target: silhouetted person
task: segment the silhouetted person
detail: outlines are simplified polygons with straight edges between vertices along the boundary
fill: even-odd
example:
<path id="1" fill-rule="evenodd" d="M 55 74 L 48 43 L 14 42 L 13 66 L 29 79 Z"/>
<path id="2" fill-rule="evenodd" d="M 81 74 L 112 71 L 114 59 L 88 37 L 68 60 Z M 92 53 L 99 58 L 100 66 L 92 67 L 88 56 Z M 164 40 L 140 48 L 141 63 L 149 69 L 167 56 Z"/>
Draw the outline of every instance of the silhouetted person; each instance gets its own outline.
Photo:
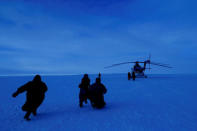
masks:
<path id="1" fill-rule="evenodd" d="M 85 102 L 87 104 L 88 93 L 88 89 L 90 85 L 90 80 L 88 76 L 88 74 L 85 74 L 81 81 L 81 83 L 79 85 L 80 90 L 79 97 L 79 106 L 82 107 L 83 106 L 83 102 Z"/>
<path id="2" fill-rule="evenodd" d="M 99 108 L 100 108 L 104 107 L 106 103 L 105 103 L 104 99 L 104 95 L 107 91 L 106 87 L 101 83 L 101 79 L 100 78 L 96 78 L 96 82 L 90 86 L 89 91 L 89 98 L 91 102 L 92 107 Z"/>
<path id="3" fill-rule="evenodd" d="M 46 90 L 47 92 L 47 87 L 45 83 L 41 81 L 41 79 L 40 75 L 36 75 L 33 80 L 27 83 L 19 88 L 18 89 L 12 96 L 15 97 L 19 94 L 22 93 L 26 91 L 26 101 L 24 105 L 22 106 L 22 110 L 25 111 L 26 111 L 26 113 L 24 117 L 26 120 L 30 120 L 29 116 L 30 116 L 31 113 L 33 113 L 33 115 L 36 115 L 37 111 L 37 109 L 41 104 L 43 102 L 45 95 Z"/>

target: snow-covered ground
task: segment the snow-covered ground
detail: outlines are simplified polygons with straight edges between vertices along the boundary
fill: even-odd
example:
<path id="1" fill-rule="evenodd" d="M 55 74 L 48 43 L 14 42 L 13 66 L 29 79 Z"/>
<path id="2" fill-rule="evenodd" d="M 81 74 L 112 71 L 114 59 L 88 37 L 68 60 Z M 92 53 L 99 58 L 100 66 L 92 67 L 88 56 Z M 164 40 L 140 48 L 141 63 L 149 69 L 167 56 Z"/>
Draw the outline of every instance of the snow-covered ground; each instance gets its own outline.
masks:
<path id="1" fill-rule="evenodd" d="M 25 93 L 20 95 L 15 98 L 11 97 L 12 93 L 21 85 L 33 79 L 33 76 L 19 77 L 0 77 L 1 88 L 0 95 L 1 104 L 0 105 L 0 131 L 48 131 L 46 130 L 53 131 L 59 130 L 68 131 L 76 131 L 80 130 L 87 131 L 103 131 L 107 130 L 118 131 L 128 131 L 126 130 L 135 131 L 197 131 L 197 75 L 149 75 L 149 78 L 145 79 L 140 78 L 135 81 L 127 81 L 127 74 L 117 74 L 113 75 L 102 75 L 102 83 L 105 84 L 108 90 L 107 94 L 104 96 L 107 104 L 105 108 L 100 110 L 92 108 L 89 103 L 82 108 L 79 108 L 78 103 L 78 96 L 79 90 L 78 85 L 81 81 L 82 75 L 68 76 L 46 76 L 42 77 L 44 82 L 46 82 L 48 89 L 45 100 L 38 110 L 38 114 L 36 117 L 31 116 L 32 120 L 28 122 L 23 119 L 24 114 L 21 110 L 21 107 L 25 101 Z M 90 75 L 91 83 L 95 82 L 96 75 Z"/>

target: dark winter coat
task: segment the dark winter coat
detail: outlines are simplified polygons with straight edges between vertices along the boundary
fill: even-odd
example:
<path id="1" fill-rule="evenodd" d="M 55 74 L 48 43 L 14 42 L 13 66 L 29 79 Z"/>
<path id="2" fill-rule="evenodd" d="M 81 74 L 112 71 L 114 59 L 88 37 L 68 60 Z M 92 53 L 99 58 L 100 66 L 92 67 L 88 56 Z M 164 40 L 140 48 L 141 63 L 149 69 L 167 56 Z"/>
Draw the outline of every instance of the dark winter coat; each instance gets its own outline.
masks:
<path id="1" fill-rule="evenodd" d="M 101 108 L 105 105 L 104 96 L 104 95 L 107 91 L 106 87 L 101 83 L 95 83 L 91 85 L 89 89 L 89 98 L 91 102 L 93 107 Z"/>
<path id="2" fill-rule="evenodd" d="M 46 84 L 41 81 L 31 81 L 27 83 L 19 88 L 18 89 L 15 94 L 16 95 L 17 95 L 26 91 L 26 101 L 22 108 L 25 111 L 35 111 L 37 109 L 44 99 L 45 95 L 46 90 L 47 92 L 47 88 Z"/>
<path id="3" fill-rule="evenodd" d="M 80 91 L 79 96 L 80 100 L 82 101 L 86 99 L 87 99 L 88 95 L 88 89 L 90 85 L 90 80 L 87 76 L 87 78 L 83 78 L 81 82 L 81 84 L 79 84 Z"/>
<path id="4" fill-rule="evenodd" d="M 79 88 L 83 90 L 88 91 L 88 87 L 90 86 L 90 79 L 88 78 L 83 78 L 80 85 L 79 84 Z"/>

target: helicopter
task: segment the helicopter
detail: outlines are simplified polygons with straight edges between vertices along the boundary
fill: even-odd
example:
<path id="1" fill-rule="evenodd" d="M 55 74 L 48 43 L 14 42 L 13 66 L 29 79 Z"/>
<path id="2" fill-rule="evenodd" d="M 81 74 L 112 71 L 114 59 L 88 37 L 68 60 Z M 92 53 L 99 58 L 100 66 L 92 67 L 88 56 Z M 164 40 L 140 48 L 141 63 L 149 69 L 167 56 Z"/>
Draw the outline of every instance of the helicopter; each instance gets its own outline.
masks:
<path id="1" fill-rule="evenodd" d="M 148 59 L 148 60 L 143 61 L 139 61 L 125 62 L 114 64 L 113 65 L 104 67 L 105 68 L 111 68 L 115 66 L 117 66 L 125 64 L 132 64 L 130 63 L 136 64 L 132 67 L 134 68 L 131 68 L 131 72 L 128 72 L 128 80 L 130 80 L 132 78 L 134 80 L 137 78 L 147 78 L 147 74 L 146 76 L 145 73 L 144 73 L 146 69 L 147 69 L 151 70 L 150 65 L 154 65 L 167 68 L 173 68 L 167 64 L 157 63 L 150 61 L 150 55 Z M 143 67 L 139 64 L 141 63 L 144 64 Z M 149 66 L 148 68 L 147 67 L 147 63 Z"/>

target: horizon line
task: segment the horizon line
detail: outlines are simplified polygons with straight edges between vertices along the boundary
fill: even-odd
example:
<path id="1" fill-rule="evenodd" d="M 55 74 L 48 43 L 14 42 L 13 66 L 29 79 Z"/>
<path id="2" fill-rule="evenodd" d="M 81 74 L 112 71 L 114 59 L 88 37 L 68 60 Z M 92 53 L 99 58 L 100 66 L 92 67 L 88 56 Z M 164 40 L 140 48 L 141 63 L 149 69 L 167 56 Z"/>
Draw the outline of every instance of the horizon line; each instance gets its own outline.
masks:
<path id="1" fill-rule="evenodd" d="M 23 76 L 34 76 L 38 74 L 40 75 L 41 76 L 67 76 L 82 75 L 86 74 L 91 75 L 95 75 L 99 73 L 80 73 L 76 74 L 78 73 L 75 73 L 71 74 L 73 73 L 67 74 L 54 74 L 56 73 L 52 74 L 44 74 L 40 73 L 42 74 L 37 73 L 37 74 L 35 73 L 36 74 L 32 73 L 34 74 L 3 74 L 1 75 L 0 73 L 0 77 L 13 77 L 17 76 L 15 77 L 20 76 L 18 77 Z M 197 73 L 172 73 L 174 74 L 170 73 L 171 74 L 163 73 L 154 73 L 150 74 L 152 73 L 146 73 L 149 75 L 194 75 L 196 74 L 197 76 Z M 105 75 L 120 74 L 128 74 L 126 73 L 100 73 Z"/>

